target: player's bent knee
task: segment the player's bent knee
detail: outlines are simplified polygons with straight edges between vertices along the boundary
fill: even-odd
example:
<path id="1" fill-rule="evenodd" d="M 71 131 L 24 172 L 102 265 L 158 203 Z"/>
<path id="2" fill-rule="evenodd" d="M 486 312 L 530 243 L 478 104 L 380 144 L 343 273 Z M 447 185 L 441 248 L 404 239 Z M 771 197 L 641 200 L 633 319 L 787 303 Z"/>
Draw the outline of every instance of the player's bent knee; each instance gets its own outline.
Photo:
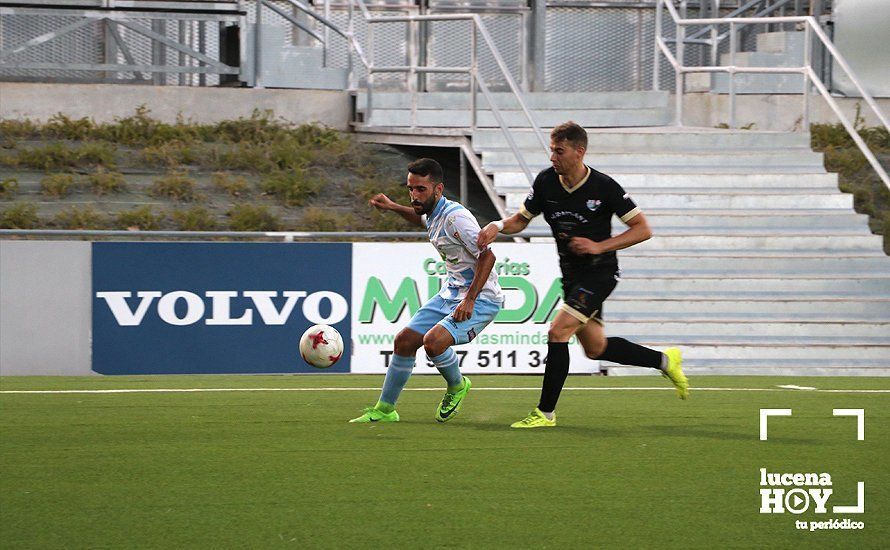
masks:
<path id="1" fill-rule="evenodd" d="M 588 347 L 585 348 L 585 355 L 590 359 L 596 359 L 600 357 L 604 353 L 605 349 L 605 345 L 600 345 L 602 346 Z"/>
<path id="2" fill-rule="evenodd" d="M 423 346 L 428 356 L 431 357 L 438 356 L 445 352 L 445 350 L 453 344 L 453 339 L 447 331 L 440 331 L 432 330 L 423 336 Z"/>
<path id="3" fill-rule="evenodd" d="M 564 327 L 555 326 L 551 325 L 548 331 L 548 342 L 568 342 L 572 335 L 573 331 Z"/>
<path id="4" fill-rule="evenodd" d="M 423 345 L 423 335 L 420 334 L 412 330 L 406 328 L 397 333 L 394 343 L 394 351 L 397 355 L 406 356 L 414 356 L 419 348 Z"/>

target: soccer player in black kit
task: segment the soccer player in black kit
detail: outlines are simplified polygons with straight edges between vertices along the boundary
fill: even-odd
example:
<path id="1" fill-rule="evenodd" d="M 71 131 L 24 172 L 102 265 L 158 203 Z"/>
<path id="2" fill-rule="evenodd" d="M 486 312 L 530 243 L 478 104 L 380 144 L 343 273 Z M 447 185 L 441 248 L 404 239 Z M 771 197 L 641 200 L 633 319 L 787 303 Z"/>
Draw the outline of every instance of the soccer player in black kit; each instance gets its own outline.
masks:
<path id="1" fill-rule="evenodd" d="M 671 381 L 681 399 L 688 398 L 688 381 L 682 370 L 680 349 L 668 348 L 664 353 L 615 337 L 606 338 L 603 327 L 602 304 L 617 285 L 619 274 L 616 251 L 647 240 L 652 234 L 644 215 L 620 185 L 610 177 L 585 165 L 583 159 L 588 143 L 586 130 L 572 121 L 555 127 L 551 133 L 551 167 L 539 173 L 521 210 L 508 218 L 490 223 L 479 233 L 478 244 L 481 248 L 493 242 L 499 232 L 513 234 L 523 230 L 536 215 L 543 214 L 556 241 L 562 275 L 564 302 L 549 328 L 547 360 L 539 405 L 527 417 L 511 425 L 514 429 L 556 426 L 555 408 L 569 370 L 568 340 L 576 334 L 588 358 L 657 369 Z M 629 228 L 622 233 L 611 237 L 611 217 L 618 216 Z"/>

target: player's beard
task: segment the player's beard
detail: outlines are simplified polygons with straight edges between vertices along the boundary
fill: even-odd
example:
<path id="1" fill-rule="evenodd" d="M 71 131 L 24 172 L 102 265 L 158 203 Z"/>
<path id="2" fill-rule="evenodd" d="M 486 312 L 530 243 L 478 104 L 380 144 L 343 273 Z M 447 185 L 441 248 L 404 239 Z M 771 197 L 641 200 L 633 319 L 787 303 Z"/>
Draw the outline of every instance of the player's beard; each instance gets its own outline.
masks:
<path id="1" fill-rule="evenodd" d="M 431 213 L 439 199 L 436 195 L 432 195 L 428 201 L 422 203 L 418 201 L 412 201 L 411 205 L 414 209 L 416 214 L 421 215 L 427 215 Z M 420 209 L 418 212 L 418 206 Z"/>

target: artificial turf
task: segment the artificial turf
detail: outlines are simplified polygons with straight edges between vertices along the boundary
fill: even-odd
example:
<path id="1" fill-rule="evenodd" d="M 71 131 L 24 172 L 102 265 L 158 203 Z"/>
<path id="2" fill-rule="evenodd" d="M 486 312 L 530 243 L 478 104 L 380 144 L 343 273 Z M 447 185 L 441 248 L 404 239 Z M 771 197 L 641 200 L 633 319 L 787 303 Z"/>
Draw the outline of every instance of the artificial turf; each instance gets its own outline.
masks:
<path id="1" fill-rule="evenodd" d="M 885 547 L 890 537 L 890 378 L 833 378 L 697 377 L 690 401 L 681 402 L 672 391 L 620 388 L 668 387 L 660 378 L 569 377 L 568 388 L 596 387 L 603 390 L 567 390 L 560 399 L 557 428 L 518 431 L 507 427 L 536 405 L 540 376 L 471 376 L 475 385 L 458 417 L 444 425 L 433 420 L 440 391 L 417 391 L 444 385 L 439 377 L 417 376 L 397 404 L 403 420 L 396 424 L 349 424 L 345 422 L 376 400 L 382 376 L 316 376 L 0 377 L 0 545 L 4 548 L 220 548 L 243 547 L 405 548 L 780 547 Z M 830 473 L 833 491 L 826 514 L 760 514 L 760 467 L 774 473 Z M 253 388 L 261 391 L 34 394 L 6 392 L 28 390 L 121 389 Z M 822 521 L 835 518 L 865 522 L 863 530 L 798 531 L 794 521 Z M 768 441 L 759 441 L 759 408 L 792 408 L 794 416 L 770 419 Z M 857 481 L 865 482 L 865 514 L 834 514 L 831 505 L 855 505 Z M 834 408 L 865 409 L 865 441 L 856 441 L 856 418 L 831 416 Z M 886 390 L 882 393 L 780 390 L 782 383 L 826 389 Z M 772 391 L 708 391 L 694 388 L 754 388 Z"/>

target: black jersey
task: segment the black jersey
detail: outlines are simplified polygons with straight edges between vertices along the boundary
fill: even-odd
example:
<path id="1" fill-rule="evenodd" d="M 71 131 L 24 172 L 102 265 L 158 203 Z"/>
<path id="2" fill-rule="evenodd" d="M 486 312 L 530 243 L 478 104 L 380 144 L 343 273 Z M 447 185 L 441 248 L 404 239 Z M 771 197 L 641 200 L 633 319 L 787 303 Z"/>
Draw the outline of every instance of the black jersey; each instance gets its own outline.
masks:
<path id="1" fill-rule="evenodd" d="M 571 189 L 567 187 L 552 167 L 540 172 L 534 182 L 533 187 L 519 213 L 529 220 L 541 213 L 550 226 L 557 245 L 562 273 L 566 277 L 577 277 L 594 270 L 617 269 L 617 254 L 613 251 L 598 255 L 577 255 L 567 247 L 571 237 L 578 236 L 598 242 L 611 238 L 611 219 L 614 213 L 625 223 L 641 211 L 620 185 L 609 176 L 588 167 L 588 175 Z"/>

